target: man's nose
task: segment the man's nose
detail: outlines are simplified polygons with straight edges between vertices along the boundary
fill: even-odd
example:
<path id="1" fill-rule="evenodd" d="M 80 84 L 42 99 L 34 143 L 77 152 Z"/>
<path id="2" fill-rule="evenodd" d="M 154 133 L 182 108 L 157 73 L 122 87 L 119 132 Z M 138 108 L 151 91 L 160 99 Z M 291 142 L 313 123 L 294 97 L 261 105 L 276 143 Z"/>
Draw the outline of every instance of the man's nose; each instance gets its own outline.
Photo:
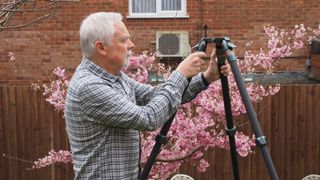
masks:
<path id="1" fill-rule="evenodd" d="M 131 49 L 135 47 L 134 43 L 130 40 L 129 39 L 129 44 L 128 49 Z"/>

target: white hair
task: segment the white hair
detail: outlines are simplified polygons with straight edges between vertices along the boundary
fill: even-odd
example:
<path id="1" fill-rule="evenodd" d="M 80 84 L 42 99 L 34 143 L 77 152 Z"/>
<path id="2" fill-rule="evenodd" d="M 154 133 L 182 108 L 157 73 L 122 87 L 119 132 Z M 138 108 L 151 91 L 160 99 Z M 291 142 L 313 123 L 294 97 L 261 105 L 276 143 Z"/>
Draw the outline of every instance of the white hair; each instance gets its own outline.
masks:
<path id="1" fill-rule="evenodd" d="M 100 41 L 105 45 L 111 45 L 112 43 L 112 39 L 115 32 L 114 24 L 122 21 L 122 15 L 118 13 L 110 12 L 109 13 L 105 12 L 96 12 L 98 13 L 93 13 L 86 17 L 82 22 L 80 28 L 80 42 L 83 56 L 91 59 L 96 50 L 95 47 L 95 42 L 99 40 Z"/>

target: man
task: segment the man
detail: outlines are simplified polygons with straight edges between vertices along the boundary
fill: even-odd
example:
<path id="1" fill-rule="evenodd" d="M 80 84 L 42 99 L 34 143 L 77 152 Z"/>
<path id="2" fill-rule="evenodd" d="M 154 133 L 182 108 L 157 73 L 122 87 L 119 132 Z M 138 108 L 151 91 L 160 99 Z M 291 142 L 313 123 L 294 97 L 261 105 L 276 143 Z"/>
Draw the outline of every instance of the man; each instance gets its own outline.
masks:
<path id="1" fill-rule="evenodd" d="M 122 16 L 117 13 L 110 13 L 100 12 L 91 14 L 83 20 L 80 29 L 80 40 L 83 56 L 82 62 L 77 68 L 70 83 L 66 99 L 65 110 L 66 125 L 73 157 L 75 179 L 137 179 L 139 172 L 139 161 L 140 147 L 139 130 L 150 131 L 159 128 L 169 119 L 182 103 L 192 99 L 210 83 L 219 78 L 217 67 L 214 55 L 212 56 L 209 64 L 202 59 L 207 55 L 203 52 L 193 53 L 183 60 L 165 83 L 154 87 L 136 82 L 120 71 L 127 64 L 134 44 L 130 41 L 130 36 L 122 20 Z M 224 65 L 221 72 L 227 75 L 230 69 L 228 65 Z M 199 72 L 203 66 L 209 66 L 204 73 Z"/>

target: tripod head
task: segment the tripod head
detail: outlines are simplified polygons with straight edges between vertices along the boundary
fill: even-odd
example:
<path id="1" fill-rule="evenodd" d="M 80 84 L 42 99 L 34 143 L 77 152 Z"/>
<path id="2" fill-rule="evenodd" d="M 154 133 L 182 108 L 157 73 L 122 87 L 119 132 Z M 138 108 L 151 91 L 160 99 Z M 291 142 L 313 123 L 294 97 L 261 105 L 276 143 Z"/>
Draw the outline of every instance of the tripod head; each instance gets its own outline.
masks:
<path id="1" fill-rule="evenodd" d="M 198 52 L 199 51 L 204 51 L 205 53 L 208 43 L 215 43 L 217 49 L 222 48 L 225 50 L 228 49 L 232 50 L 232 49 L 236 47 L 232 42 L 231 42 L 229 37 L 217 38 L 212 37 L 210 38 L 207 37 L 200 40 L 192 49 L 196 48 Z"/>
<path id="2" fill-rule="evenodd" d="M 233 51 L 232 51 L 236 46 L 231 42 L 229 37 L 216 38 L 212 37 L 210 38 L 204 38 L 199 41 L 193 48 L 194 49 L 195 47 L 197 51 L 201 51 L 205 52 L 207 47 L 208 43 L 215 43 L 216 45 L 216 52 L 218 60 L 218 65 L 220 66 L 225 63 L 225 58 L 227 58 L 229 62 L 232 61 L 236 61 L 237 59 Z M 228 56 L 225 56 L 226 55 Z"/>

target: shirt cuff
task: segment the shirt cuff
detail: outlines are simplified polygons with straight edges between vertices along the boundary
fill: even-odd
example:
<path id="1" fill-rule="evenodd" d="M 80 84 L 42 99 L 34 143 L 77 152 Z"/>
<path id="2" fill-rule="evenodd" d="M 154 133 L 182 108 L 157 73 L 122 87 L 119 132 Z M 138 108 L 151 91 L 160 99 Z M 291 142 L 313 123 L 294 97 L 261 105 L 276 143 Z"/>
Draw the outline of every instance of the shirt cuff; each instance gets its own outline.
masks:
<path id="1" fill-rule="evenodd" d="M 202 71 L 201 76 L 202 82 L 203 82 L 205 86 L 209 86 L 210 83 L 208 82 L 204 76 L 204 73 Z"/>

